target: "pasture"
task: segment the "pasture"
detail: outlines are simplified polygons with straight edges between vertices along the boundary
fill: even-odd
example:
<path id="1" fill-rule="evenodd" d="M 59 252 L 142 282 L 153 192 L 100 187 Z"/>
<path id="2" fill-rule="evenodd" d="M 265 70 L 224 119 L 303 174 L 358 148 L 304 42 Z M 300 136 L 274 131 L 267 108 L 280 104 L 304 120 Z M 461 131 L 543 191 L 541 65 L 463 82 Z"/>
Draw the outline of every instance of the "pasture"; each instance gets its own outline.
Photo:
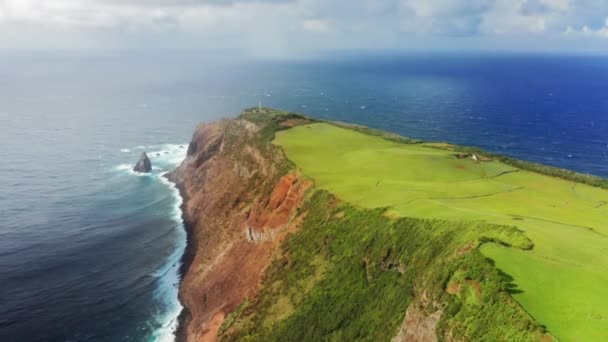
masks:
<path id="1" fill-rule="evenodd" d="M 487 243 L 481 247 L 482 253 L 493 260 L 498 268 L 513 277 L 517 288 L 511 290 L 513 296 L 529 313 L 561 340 L 608 340 L 608 200 L 608 191 L 586 185 L 522 170 L 497 161 L 476 162 L 470 158 L 457 158 L 446 144 L 407 144 L 396 142 L 326 123 L 314 123 L 277 132 L 274 143 L 282 147 L 286 155 L 306 175 L 314 179 L 317 188 L 324 189 L 353 205 L 365 208 L 390 207 L 389 216 L 481 221 L 515 226 L 523 231 L 534 243 L 534 249 L 527 251 Z"/>

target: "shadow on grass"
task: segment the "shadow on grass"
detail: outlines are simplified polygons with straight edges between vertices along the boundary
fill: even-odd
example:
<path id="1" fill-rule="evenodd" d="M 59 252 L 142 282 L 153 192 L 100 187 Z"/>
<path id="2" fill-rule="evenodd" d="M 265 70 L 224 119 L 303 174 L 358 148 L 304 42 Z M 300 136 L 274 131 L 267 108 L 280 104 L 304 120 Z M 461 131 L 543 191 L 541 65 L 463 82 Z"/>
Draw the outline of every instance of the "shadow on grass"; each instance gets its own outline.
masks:
<path id="1" fill-rule="evenodd" d="M 514 282 L 514 278 L 513 277 L 502 270 L 501 269 L 497 269 L 501 278 L 504 282 L 506 291 L 511 295 L 524 293 L 524 291 L 517 287 L 519 286 Z"/>
<path id="2" fill-rule="evenodd" d="M 519 286 L 515 283 L 515 279 L 510 275 L 499 268 L 497 268 L 494 260 L 490 258 L 486 258 L 486 261 L 496 268 L 498 272 L 500 277 L 504 283 L 505 289 L 508 293 L 512 295 L 524 293 L 524 291 L 518 287 Z"/>

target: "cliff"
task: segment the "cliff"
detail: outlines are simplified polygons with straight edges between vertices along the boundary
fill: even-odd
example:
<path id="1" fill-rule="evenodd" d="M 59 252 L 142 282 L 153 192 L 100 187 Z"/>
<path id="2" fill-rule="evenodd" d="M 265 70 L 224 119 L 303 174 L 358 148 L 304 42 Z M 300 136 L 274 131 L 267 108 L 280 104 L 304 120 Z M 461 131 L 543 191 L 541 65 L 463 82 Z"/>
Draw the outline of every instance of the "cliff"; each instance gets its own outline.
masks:
<path id="1" fill-rule="evenodd" d="M 168 176 L 179 188 L 184 198 L 183 213 L 188 232 L 188 245 L 180 290 L 180 299 L 184 306 L 179 334 L 181 339 L 189 341 L 213 341 L 224 318 L 247 298 L 253 298 L 259 290 L 263 273 L 270 262 L 274 251 L 288 232 L 298 228 L 298 209 L 305 193 L 311 184 L 296 173 L 289 173 L 289 164 L 280 150 L 270 144 L 268 138 L 264 139 L 262 130 L 269 122 L 257 123 L 243 119 L 234 119 L 199 125 L 194 132 L 185 161 Z"/>
<path id="2" fill-rule="evenodd" d="M 245 111 L 237 118 L 198 126 L 193 135 L 185 161 L 168 176 L 179 187 L 184 198 L 183 211 L 188 233 L 188 247 L 184 259 L 183 278 L 180 289 L 180 299 L 184 306 L 178 337 L 184 341 L 246 340 L 257 341 L 286 340 L 296 341 L 339 340 L 416 341 L 518 340 L 523 341 L 552 340 L 551 336 L 510 295 L 517 290 L 510 277 L 500 271 L 478 249 L 485 244 L 496 244 L 514 249 L 531 250 L 534 244 L 517 228 L 478 221 L 456 221 L 399 217 L 383 206 L 367 209 L 339 199 L 334 194 L 316 187 L 311 179 L 303 176 L 296 165 L 287 159 L 282 149 L 273 143 L 277 132 L 296 126 L 307 138 L 294 140 L 299 146 L 321 136 L 310 127 L 311 119 L 295 114 L 264 109 Z M 355 130 L 398 144 L 419 143 L 407 139 L 388 137 L 359 128 Z M 313 163 L 325 163 L 323 170 L 336 161 L 331 158 L 321 159 L 319 153 Z M 340 149 L 340 139 L 327 141 L 327 149 Z M 328 173 L 329 177 L 346 178 L 353 175 Z M 351 172 L 368 168 L 361 159 L 361 166 Z M 320 130 L 333 131 L 327 126 L 315 126 Z M 373 179 L 374 189 L 382 183 Z"/>

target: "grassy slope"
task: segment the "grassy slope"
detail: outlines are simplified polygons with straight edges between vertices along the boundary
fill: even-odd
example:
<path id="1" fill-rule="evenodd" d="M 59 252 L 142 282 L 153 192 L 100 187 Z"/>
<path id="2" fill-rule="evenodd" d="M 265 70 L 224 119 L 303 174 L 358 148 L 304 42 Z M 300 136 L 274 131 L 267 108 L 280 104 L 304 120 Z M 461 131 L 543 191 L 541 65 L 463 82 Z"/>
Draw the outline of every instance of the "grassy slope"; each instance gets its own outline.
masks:
<path id="1" fill-rule="evenodd" d="M 275 143 L 282 146 L 287 156 L 306 174 L 314 178 L 317 187 L 326 190 L 351 203 L 366 208 L 390 207 L 393 215 L 400 216 L 465 220 L 483 220 L 491 223 L 513 225 L 525 231 L 535 244 L 533 251 L 509 249 L 492 244 L 482 246 L 482 252 L 493 259 L 498 267 L 514 277 L 520 291 L 514 295 L 527 311 L 559 338 L 566 340 L 608 340 L 608 296 L 604 295 L 608 282 L 608 204 L 608 191 L 569 181 L 520 170 L 512 166 L 495 161 L 478 164 L 469 159 L 456 159 L 446 150 L 422 144 L 403 144 L 328 124 L 317 123 L 278 132 Z"/>
<path id="2" fill-rule="evenodd" d="M 480 239 L 504 242 L 523 249 L 531 248 L 531 242 L 513 227 L 491 225 L 486 223 L 454 222 L 408 218 L 388 219 L 382 209 L 361 210 L 344 203 L 336 202 L 328 192 L 317 191 L 302 210 L 307 214 L 300 231 L 290 236 L 283 245 L 283 249 L 267 273 L 263 290 L 253 303 L 246 302 L 227 318 L 221 329 L 221 337 L 226 340 L 243 341 L 389 341 L 396 333 L 403 320 L 407 307 L 415 300 L 429 314 L 439 309 L 431 303 L 440 303 L 444 318 L 437 328 L 440 336 L 450 335 L 458 340 L 521 341 L 534 341 L 542 338 L 544 330 L 515 303 L 508 294 L 509 282 L 476 248 L 463 252 L 462 247 L 480 244 Z M 457 294 L 448 294 L 445 290 L 451 283 L 461 287 Z"/>

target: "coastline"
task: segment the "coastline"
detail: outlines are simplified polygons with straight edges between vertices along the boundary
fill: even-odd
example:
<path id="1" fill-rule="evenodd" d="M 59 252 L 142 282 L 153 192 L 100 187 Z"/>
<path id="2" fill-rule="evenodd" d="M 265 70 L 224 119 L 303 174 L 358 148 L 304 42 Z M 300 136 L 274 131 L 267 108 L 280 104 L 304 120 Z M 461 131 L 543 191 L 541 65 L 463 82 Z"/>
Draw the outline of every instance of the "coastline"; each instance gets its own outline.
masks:
<path id="1" fill-rule="evenodd" d="M 176 294 L 178 298 L 176 304 L 179 305 L 178 314 L 171 313 L 167 318 L 171 318 L 162 329 L 169 329 L 153 336 L 154 341 L 164 342 L 175 341 L 175 334 L 180 325 L 180 320 L 184 307 L 179 298 L 179 287 L 183 278 L 182 271 L 184 260 L 184 256 L 188 247 L 188 231 L 184 222 L 183 207 L 185 202 L 182 194 L 176 183 L 170 180 L 166 175 L 173 170 L 168 170 L 156 176 L 161 182 L 166 185 L 173 194 L 176 202 L 175 209 L 180 211 L 175 216 L 177 230 L 185 229 L 182 237 L 180 235 L 180 240 L 174 253 L 175 257 L 171 257 L 168 262 L 174 269 L 178 262 L 180 266 L 175 270 L 174 279 L 171 283 L 172 287 L 177 289 Z"/>
<path id="2" fill-rule="evenodd" d="M 171 182 L 178 191 L 182 201 L 180 206 L 182 223 L 186 234 L 186 245 L 180 260 L 182 261 L 179 270 L 179 281 L 178 300 L 182 307 L 181 311 L 177 318 L 177 326 L 173 333 L 175 337 L 175 342 L 187 342 L 186 329 L 187 324 L 191 317 L 190 311 L 184 304 L 181 297 L 181 288 L 184 277 L 191 265 L 196 253 L 196 248 L 193 241 L 193 223 L 186 216 L 186 207 L 188 200 L 187 194 L 184 190 L 182 185 L 175 181 L 170 175 L 170 172 L 162 176 Z"/>
<path id="3" fill-rule="evenodd" d="M 179 318 L 182 314 L 184 306 L 179 299 L 179 289 L 183 276 L 183 269 L 184 255 L 188 246 L 188 231 L 184 222 L 184 195 L 176 183 L 166 176 L 180 165 L 186 156 L 184 144 L 164 144 L 160 145 L 141 146 L 131 149 L 120 149 L 124 154 L 135 150 L 148 148 L 154 164 L 150 173 L 142 173 L 134 172 L 131 164 L 124 163 L 117 166 L 113 169 L 137 178 L 147 178 L 154 183 L 160 184 L 170 201 L 167 206 L 167 217 L 172 223 L 173 247 L 169 256 L 163 259 L 162 265 L 154 271 L 153 276 L 158 279 L 158 285 L 152 294 L 162 306 L 153 318 L 154 329 L 146 337 L 146 341 L 163 342 L 175 341 L 175 333 L 179 327 Z"/>

